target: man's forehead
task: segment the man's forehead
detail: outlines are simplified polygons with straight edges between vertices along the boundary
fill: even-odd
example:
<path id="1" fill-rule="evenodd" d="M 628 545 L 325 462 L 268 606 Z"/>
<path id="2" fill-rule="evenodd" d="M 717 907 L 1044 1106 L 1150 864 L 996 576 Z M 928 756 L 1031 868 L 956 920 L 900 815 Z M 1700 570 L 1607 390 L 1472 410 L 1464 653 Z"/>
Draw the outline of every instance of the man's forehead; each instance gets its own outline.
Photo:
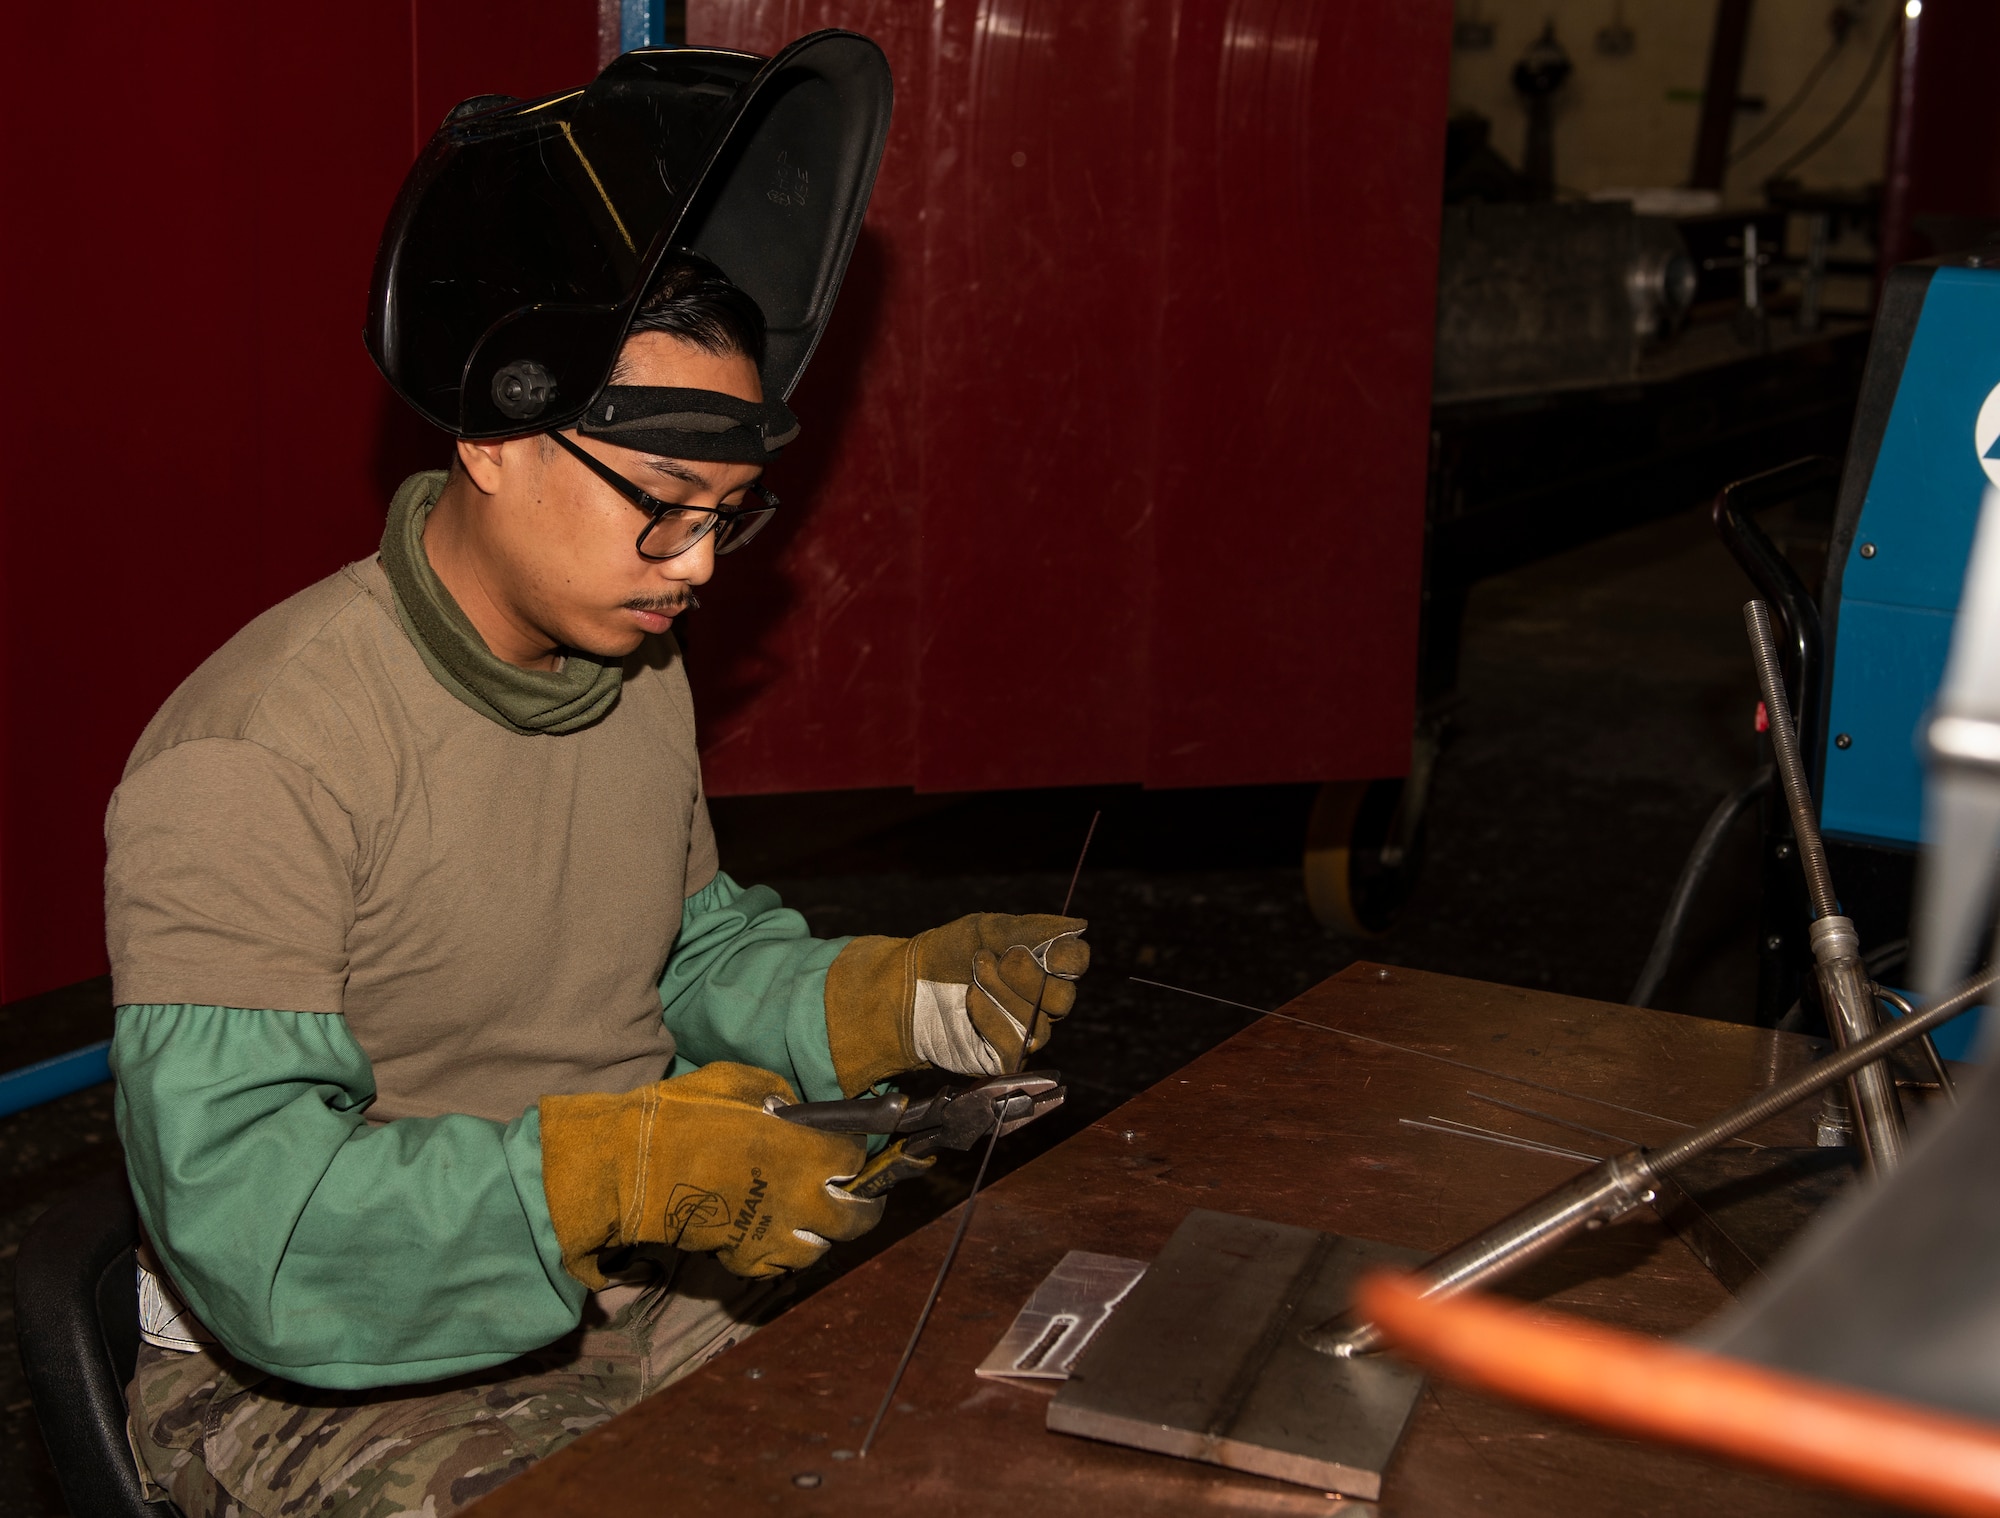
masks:
<path id="1" fill-rule="evenodd" d="M 634 334 L 628 338 L 616 368 L 618 383 L 659 388 L 709 389 L 753 403 L 763 400 L 761 379 L 754 361 L 739 352 L 716 354 L 672 333 L 649 331 Z"/>

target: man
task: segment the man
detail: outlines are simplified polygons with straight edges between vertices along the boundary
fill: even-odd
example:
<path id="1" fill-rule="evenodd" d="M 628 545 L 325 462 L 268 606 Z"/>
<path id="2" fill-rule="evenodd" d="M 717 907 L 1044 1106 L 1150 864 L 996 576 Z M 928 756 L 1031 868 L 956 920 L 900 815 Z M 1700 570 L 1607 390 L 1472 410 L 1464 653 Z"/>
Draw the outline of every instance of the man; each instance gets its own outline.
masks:
<path id="1" fill-rule="evenodd" d="M 814 940 L 772 893 L 720 874 L 703 798 L 687 687 L 670 629 L 726 553 L 748 544 L 776 508 L 759 478 L 798 425 L 782 401 L 812 351 L 852 244 L 886 126 L 887 70 L 866 40 L 835 32 L 803 40 L 772 61 L 682 51 L 625 58 L 586 90 L 526 105 L 484 97 L 456 110 L 412 172 L 384 238 L 371 311 L 370 347 L 398 392 L 458 434 L 450 470 L 407 480 L 391 504 L 381 549 L 258 617 L 188 679 L 140 738 L 108 813 L 107 923 L 119 1010 L 113 1053 L 120 1127 L 143 1226 L 141 1359 L 129 1393 L 134 1447 L 147 1480 L 190 1513 L 447 1513 L 743 1337 L 772 1307 L 784 1277 L 873 1225 L 883 1206 L 841 1189 L 866 1162 L 863 1141 L 784 1122 L 776 1106 L 860 1094 L 925 1065 L 979 1075 L 1018 1067 L 1069 1008 L 1088 957 L 1074 919 L 976 916 L 909 939 Z M 742 286 L 701 252 L 732 253 Z"/>

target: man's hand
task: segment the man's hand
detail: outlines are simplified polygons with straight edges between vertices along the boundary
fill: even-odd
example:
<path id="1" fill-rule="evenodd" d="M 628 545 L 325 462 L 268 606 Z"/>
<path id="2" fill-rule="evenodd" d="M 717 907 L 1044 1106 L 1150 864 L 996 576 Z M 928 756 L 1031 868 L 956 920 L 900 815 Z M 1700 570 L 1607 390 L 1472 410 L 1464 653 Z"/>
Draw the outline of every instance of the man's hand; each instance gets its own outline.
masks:
<path id="1" fill-rule="evenodd" d="M 545 1194 L 567 1269 L 593 1288 L 607 1284 L 594 1258 L 599 1250 L 638 1243 L 664 1244 L 695 1252 L 714 1252 L 727 1270 L 745 1277 L 769 1276 L 811 1265 L 837 1240 L 855 1239 L 879 1221 L 884 1202 L 855 1199 L 837 1188 L 866 1164 L 865 1140 L 789 1124 L 765 1109 L 767 1097 L 787 1105 L 797 1099 L 789 1084 L 774 1073 L 718 1061 L 690 1074 L 618 1095 L 547 1096 L 539 1102 Z"/>
<path id="2" fill-rule="evenodd" d="M 929 1065 L 968 1075 L 990 1075 L 1020 1070 L 1028 1054 L 1047 1044 L 1055 1023 L 1074 1007 L 1077 980 L 1089 966 L 1089 948 L 1080 938 L 1088 923 L 1072 917 L 975 914 L 908 939 L 861 938 L 848 945 L 828 972 L 826 999 L 830 1043 L 842 1088 L 853 1095 L 896 1073 Z"/>

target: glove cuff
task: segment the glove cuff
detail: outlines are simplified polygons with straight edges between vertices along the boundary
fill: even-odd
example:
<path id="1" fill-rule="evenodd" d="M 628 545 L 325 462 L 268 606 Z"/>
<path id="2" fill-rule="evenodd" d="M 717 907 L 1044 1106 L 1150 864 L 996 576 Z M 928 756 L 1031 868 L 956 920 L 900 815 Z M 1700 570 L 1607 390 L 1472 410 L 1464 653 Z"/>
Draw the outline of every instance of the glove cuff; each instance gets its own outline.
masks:
<path id="1" fill-rule="evenodd" d="M 828 970 L 824 994 L 829 1047 L 842 1093 L 853 1097 L 898 1074 L 926 1066 L 914 1047 L 912 1024 L 915 990 L 913 939 L 873 936 L 856 938 L 842 950 Z"/>
<path id="2" fill-rule="evenodd" d="M 545 1196 L 566 1271 L 595 1291 L 611 1284 L 597 1266 L 598 1251 L 626 1242 L 627 1201 L 636 1195 L 643 1170 L 650 1109 L 657 1106 L 657 1088 L 648 1086 L 623 1094 L 550 1095 L 539 1100 L 543 1183 Z"/>

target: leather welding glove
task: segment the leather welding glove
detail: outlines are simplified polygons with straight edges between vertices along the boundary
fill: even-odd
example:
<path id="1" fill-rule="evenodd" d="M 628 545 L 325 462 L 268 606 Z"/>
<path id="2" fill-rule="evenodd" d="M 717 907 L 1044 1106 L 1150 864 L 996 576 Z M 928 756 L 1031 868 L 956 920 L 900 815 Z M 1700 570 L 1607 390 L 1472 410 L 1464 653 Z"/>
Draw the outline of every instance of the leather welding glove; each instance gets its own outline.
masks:
<path id="1" fill-rule="evenodd" d="M 810 1266 L 836 1241 L 857 1238 L 880 1220 L 884 1201 L 851 1198 L 836 1187 L 866 1164 L 866 1142 L 858 1136 L 827 1133 L 786 1122 L 765 1107 L 796 1101 L 791 1086 L 778 1075 L 745 1065 L 717 1061 L 689 1074 L 624 1093 L 544 1096 L 539 1104 L 545 1194 L 566 1269 L 595 1290 L 608 1284 L 595 1258 L 600 1250 L 641 1243 L 664 1244 L 695 1252 L 714 1252 L 722 1266 L 741 1277 L 765 1277 Z"/>
<path id="2" fill-rule="evenodd" d="M 1090 950 L 1080 937 L 1088 925 L 1083 919 L 1044 915 L 974 914 L 910 938 L 862 937 L 847 945 L 829 969 L 825 993 L 830 1046 L 842 1090 L 855 1095 L 898 1073 L 931 1065 L 965 1075 L 987 1076 L 1019 1070 L 1026 1056 L 1048 1043 L 1054 1024 L 1074 1007 L 1077 980 L 1089 966 Z"/>

